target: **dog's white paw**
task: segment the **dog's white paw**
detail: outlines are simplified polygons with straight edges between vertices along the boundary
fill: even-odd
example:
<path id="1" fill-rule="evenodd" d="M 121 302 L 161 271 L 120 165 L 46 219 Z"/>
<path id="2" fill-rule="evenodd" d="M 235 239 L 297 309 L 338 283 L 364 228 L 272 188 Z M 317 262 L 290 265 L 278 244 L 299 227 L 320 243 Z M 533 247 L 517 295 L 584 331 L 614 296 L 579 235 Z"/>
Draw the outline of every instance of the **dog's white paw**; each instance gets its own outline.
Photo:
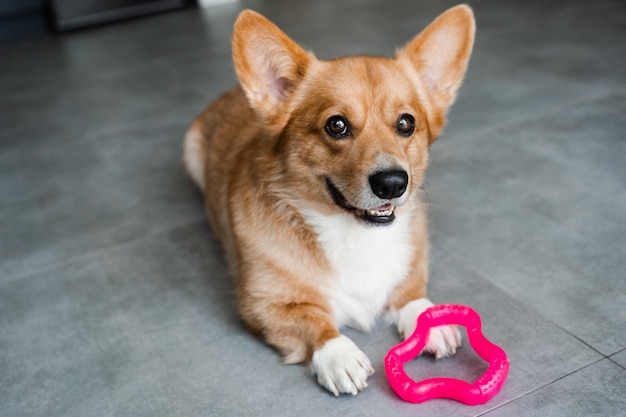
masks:
<path id="1" fill-rule="evenodd" d="M 431 328 L 428 337 L 428 341 L 423 351 L 434 354 L 436 359 L 438 359 L 456 354 L 456 349 L 461 346 L 461 334 L 457 326 L 445 325 Z"/>
<path id="2" fill-rule="evenodd" d="M 341 393 L 348 393 L 354 395 L 367 387 L 367 378 L 375 372 L 368 358 L 357 346 L 354 342 L 344 335 L 338 337 L 330 340 L 320 349 L 315 352 L 312 359 L 311 370 L 316 374 L 318 383 L 337 396 Z"/>
<path id="3" fill-rule="evenodd" d="M 461 334 L 457 327 L 445 325 L 431 328 L 424 351 L 435 355 L 436 359 L 438 359 L 452 355 L 456 353 L 456 349 L 461 345 Z M 399 311 L 397 326 L 401 337 L 405 339 L 413 333 L 417 324 L 417 319 L 422 312 L 434 305 L 431 301 L 425 298 L 422 298 L 408 303 Z"/>

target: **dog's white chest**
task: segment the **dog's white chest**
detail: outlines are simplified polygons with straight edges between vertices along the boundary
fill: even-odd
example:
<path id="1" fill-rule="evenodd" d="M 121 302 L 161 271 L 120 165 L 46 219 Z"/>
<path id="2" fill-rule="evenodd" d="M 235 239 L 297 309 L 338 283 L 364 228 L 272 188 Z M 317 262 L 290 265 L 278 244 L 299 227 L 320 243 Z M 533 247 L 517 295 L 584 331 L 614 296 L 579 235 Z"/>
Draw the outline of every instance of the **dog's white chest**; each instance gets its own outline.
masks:
<path id="1" fill-rule="evenodd" d="M 407 217 L 397 218 L 392 226 L 372 227 L 358 223 L 350 214 L 327 216 L 308 212 L 307 218 L 318 234 L 318 239 L 333 269 L 333 273 L 328 293 L 335 318 L 339 326 L 346 325 L 362 330 L 369 330 L 386 305 L 390 294 L 397 284 L 407 276 L 413 252 L 410 236 L 410 229 Z"/>

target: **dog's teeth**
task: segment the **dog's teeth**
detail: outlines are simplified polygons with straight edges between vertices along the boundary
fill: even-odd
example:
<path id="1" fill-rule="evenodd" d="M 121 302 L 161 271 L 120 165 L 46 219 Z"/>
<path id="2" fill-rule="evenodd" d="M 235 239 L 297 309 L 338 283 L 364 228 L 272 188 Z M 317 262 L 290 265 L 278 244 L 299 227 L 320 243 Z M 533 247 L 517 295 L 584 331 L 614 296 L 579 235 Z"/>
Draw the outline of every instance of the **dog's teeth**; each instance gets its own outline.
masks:
<path id="1" fill-rule="evenodd" d="M 392 207 L 385 210 L 381 210 L 375 209 L 368 210 L 368 214 L 371 216 L 390 216 L 393 212 L 393 207 Z"/>

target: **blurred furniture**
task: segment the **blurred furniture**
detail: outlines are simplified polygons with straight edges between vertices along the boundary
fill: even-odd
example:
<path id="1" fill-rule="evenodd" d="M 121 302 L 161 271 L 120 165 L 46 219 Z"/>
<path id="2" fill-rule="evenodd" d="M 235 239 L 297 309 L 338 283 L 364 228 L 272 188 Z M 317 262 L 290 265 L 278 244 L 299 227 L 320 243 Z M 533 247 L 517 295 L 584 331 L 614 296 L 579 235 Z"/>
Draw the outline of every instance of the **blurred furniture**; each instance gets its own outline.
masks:
<path id="1" fill-rule="evenodd" d="M 188 4 L 190 0 L 49 0 L 54 28 L 58 30 L 65 30 L 109 22 L 159 12 L 181 8 Z"/>

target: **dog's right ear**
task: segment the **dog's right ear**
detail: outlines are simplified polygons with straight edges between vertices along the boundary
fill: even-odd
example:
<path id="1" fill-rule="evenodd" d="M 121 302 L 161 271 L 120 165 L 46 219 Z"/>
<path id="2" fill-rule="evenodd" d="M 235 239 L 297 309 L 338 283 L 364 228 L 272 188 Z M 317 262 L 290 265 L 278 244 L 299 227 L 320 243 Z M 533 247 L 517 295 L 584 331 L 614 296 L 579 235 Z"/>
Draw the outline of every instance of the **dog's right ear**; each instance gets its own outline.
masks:
<path id="1" fill-rule="evenodd" d="M 278 129 L 283 128 L 288 115 L 285 110 L 293 92 L 303 78 L 309 64 L 315 58 L 287 36 L 278 27 L 261 15 L 250 10 L 243 10 L 237 19 L 234 26 L 232 42 L 233 57 L 236 74 L 251 106 L 263 120 L 267 127 Z"/>

